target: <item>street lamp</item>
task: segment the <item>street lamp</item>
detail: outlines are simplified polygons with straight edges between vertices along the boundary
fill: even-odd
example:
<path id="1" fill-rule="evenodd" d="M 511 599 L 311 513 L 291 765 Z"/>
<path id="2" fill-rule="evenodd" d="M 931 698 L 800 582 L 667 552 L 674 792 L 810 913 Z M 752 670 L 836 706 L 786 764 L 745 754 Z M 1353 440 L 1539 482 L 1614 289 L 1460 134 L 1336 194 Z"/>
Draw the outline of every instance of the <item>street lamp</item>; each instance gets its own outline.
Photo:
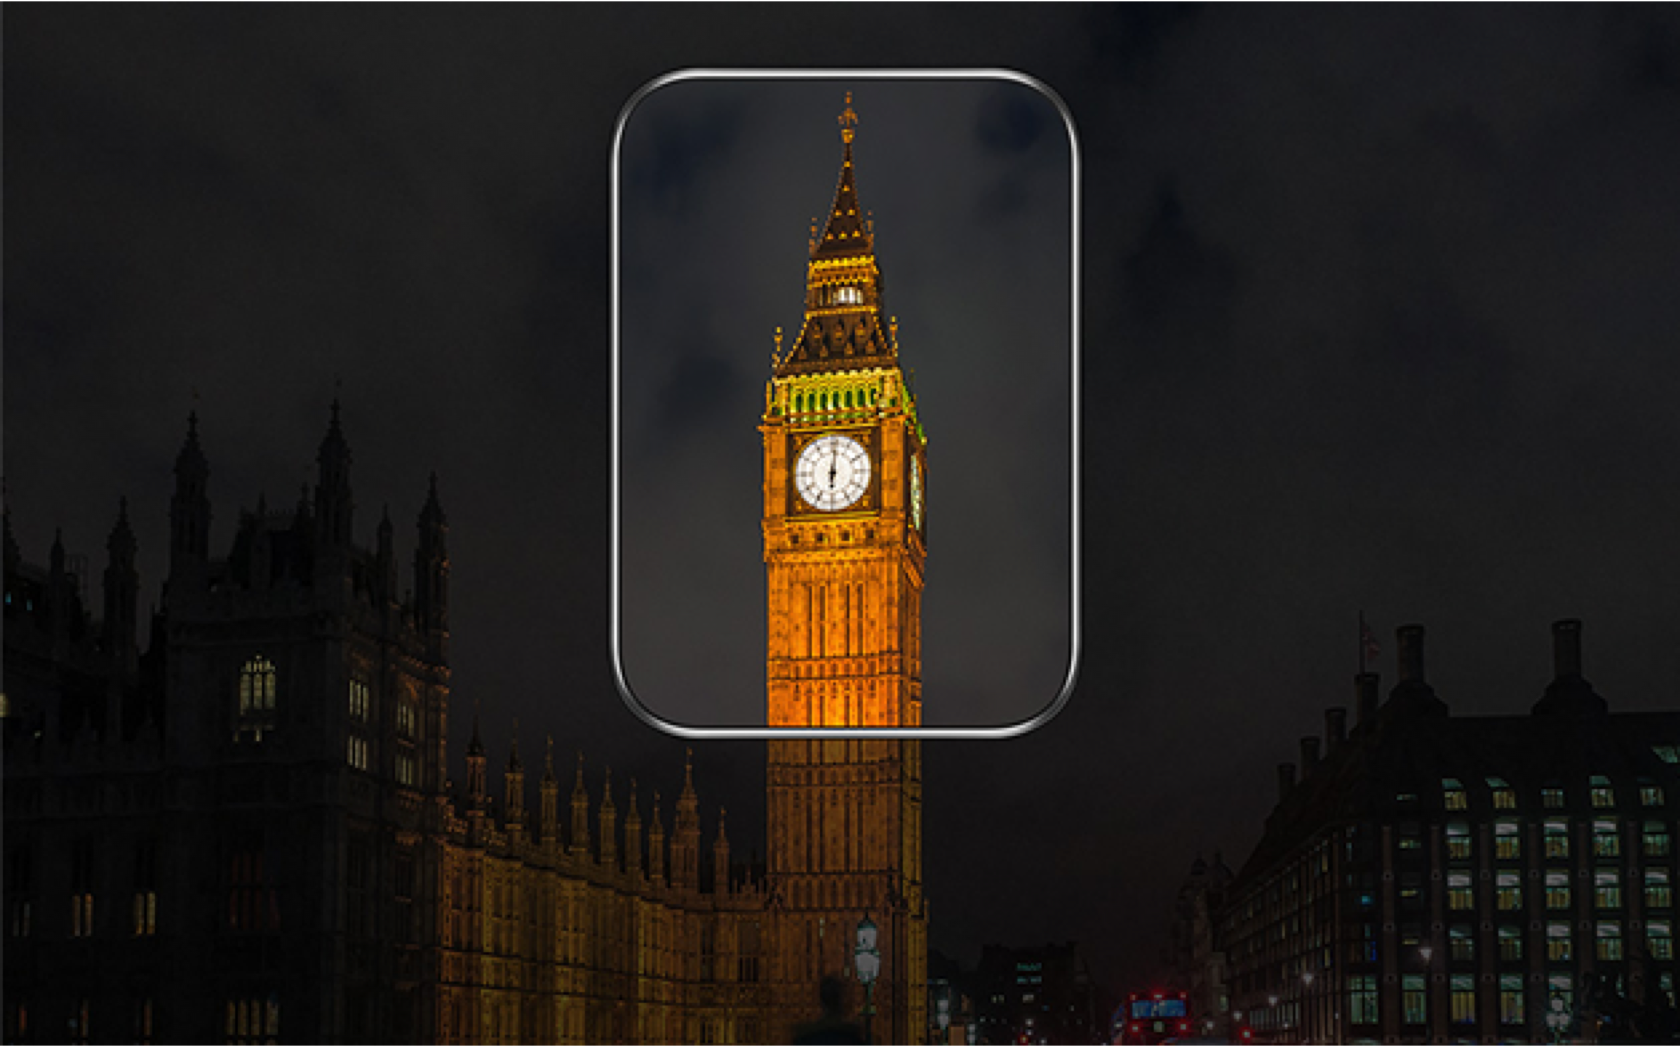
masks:
<path id="1" fill-rule="evenodd" d="M 875 1012 L 873 1004 L 873 987 L 880 970 L 880 955 L 877 945 L 877 925 L 866 915 L 856 928 L 856 943 L 854 953 L 854 967 L 859 981 L 866 989 L 866 1002 L 862 1012 L 864 1019 L 864 1042 L 871 1042 L 871 1019 Z"/>

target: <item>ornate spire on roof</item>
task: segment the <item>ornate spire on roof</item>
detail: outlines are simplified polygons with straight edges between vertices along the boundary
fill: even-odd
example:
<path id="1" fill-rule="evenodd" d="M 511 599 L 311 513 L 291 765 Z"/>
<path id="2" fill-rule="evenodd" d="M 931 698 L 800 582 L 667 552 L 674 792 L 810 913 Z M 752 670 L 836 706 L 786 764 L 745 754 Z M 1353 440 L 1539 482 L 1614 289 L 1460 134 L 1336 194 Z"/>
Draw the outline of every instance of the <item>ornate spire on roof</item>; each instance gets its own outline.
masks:
<path id="1" fill-rule="evenodd" d="M 843 147 L 842 165 L 827 224 L 812 253 L 812 260 L 873 254 L 873 241 L 859 201 L 854 175 L 852 145 L 856 134 L 857 115 L 851 106 L 851 93 L 847 92 L 845 107 L 839 117 Z"/>
<path id="2" fill-rule="evenodd" d="M 896 346 L 882 319 L 882 280 L 874 252 L 872 225 L 860 203 L 852 155 L 858 120 L 848 93 L 839 119 L 843 146 L 842 161 L 831 208 L 819 235 L 813 222 L 804 322 L 798 336 L 784 355 L 778 346 L 776 372 L 778 376 L 815 372 L 890 366 L 896 364 Z"/>

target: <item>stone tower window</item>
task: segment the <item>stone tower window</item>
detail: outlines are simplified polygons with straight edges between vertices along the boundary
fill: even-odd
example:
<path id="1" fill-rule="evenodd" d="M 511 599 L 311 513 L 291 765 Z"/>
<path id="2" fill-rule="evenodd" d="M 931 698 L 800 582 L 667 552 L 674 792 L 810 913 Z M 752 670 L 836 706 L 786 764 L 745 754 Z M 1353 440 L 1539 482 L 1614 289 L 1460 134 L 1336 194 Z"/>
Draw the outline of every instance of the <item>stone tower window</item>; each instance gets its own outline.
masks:
<path id="1" fill-rule="evenodd" d="M 238 689 L 238 724 L 237 737 L 261 741 L 264 732 L 273 730 L 276 723 L 277 674 L 274 664 L 265 657 L 257 655 L 246 662 L 241 670 Z"/>

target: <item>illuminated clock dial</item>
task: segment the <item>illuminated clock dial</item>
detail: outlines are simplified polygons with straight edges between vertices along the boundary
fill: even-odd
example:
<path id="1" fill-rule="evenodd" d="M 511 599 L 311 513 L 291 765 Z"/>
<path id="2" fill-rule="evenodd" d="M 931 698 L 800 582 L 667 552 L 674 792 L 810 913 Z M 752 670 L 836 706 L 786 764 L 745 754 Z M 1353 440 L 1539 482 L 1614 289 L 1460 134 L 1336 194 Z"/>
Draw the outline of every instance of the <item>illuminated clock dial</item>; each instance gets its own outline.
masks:
<path id="1" fill-rule="evenodd" d="M 919 459 L 912 457 L 910 463 L 910 489 L 911 517 L 913 526 L 919 530 L 922 526 L 923 512 L 923 494 Z"/>
<path id="2" fill-rule="evenodd" d="M 796 482 L 799 493 L 806 503 L 819 511 L 830 512 L 845 509 L 858 501 L 867 489 L 871 473 L 869 457 L 863 445 L 853 438 L 831 433 L 812 441 L 799 454 L 796 465 Z"/>

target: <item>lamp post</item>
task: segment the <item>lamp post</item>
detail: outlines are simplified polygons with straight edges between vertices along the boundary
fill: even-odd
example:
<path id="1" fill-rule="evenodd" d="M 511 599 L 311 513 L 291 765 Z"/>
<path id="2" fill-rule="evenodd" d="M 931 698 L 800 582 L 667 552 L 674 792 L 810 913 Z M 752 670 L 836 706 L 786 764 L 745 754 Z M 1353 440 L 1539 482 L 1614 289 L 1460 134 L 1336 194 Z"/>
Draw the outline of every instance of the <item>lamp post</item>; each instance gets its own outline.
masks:
<path id="1" fill-rule="evenodd" d="M 875 1012 L 873 1004 L 873 987 L 880 970 L 880 955 L 877 945 L 877 925 L 866 915 L 856 928 L 856 943 L 854 953 L 854 967 L 858 980 L 866 990 L 866 1002 L 862 1012 L 864 1020 L 864 1038 L 866 1043 L 872 1042 L 871 1029 L 871 1020 Z"/>

